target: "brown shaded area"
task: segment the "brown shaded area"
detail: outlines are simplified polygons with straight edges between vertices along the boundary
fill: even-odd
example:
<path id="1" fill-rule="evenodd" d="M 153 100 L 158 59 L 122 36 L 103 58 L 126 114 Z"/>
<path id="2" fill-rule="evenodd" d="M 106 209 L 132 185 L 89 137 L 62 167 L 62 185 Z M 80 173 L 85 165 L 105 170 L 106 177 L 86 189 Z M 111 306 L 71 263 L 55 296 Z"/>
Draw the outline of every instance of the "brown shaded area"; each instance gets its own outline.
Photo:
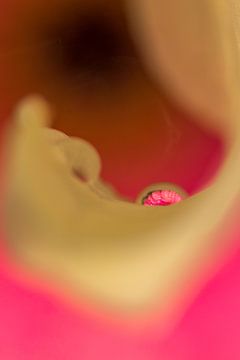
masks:
<path id="1" fill-rule="evenodd" d="M 71 135 L 82 137 L 95 145 L 103 158 L 103 174 L 106 179 L 114 183 L 122 193 L 135 195 L 145 186 L 157 181 L 177 181 L 180 185 L 189 188 L 189 184 L 186 179 L 189 166 L 196 161 L 200 164 L 193 178 L 198 179 L 207 167 L 212 168 L 212 160 L 222 147 L 214 136 L 203 131 L 191 123 L 192 117 L 175 111 L 164 95 L 164 90 L 157 88 L 150 78 L 147 72 L 130 35 L 122 1 L 93 0 L 89 1 L 48 1 L 13 0 L 6 5 L 5 17 L 0 25 L 0 33 L 3 40 L 0 45 L 0 91 L 3 107 L 10 109 L 13 104 L 22 97 L 31 93 L 41 93 L 53 104 L 55 115 L 53 126 Z M 177 155 L 178 159 L 174 169 L 170 164 Z M 199 146 L 204 148 L 203 152 L 198 151 Z M 160 164 L 156 165 L 156 156 Z M 187 144 L 191 145 L 191 153 Z M 211 176 L 210 172 L 205 181 Z"/>

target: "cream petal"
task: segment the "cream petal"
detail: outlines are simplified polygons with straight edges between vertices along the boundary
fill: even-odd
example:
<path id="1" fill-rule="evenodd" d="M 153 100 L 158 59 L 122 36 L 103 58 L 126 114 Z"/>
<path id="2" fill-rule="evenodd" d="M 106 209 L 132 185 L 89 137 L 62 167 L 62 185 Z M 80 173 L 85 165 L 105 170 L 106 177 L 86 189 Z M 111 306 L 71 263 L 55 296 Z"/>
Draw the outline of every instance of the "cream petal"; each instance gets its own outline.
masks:
<path id="1" fill-rule="evenodd" d="M 215 181 L 210 187 L 200 193 L 173 206 L 150 209 L 120 200 L 110 201 L 101 197 L 86 183 L 79 182 L 72 174 L 67 163 L 59 155 L 61 151 L 52 145 L 47 139 L 40 124 L 45 123 L 44 119 L 39 122 L 29 122 L 30 126 L 26 126 L 27 120 L 23 124 L 22 120 L 16 132 L 11 158 L 12 168 L 9 194 L 20 192 L 23 199 L 37 215 L 38 223 L 32 233 L 28 233 L 28 219 L 22 219 L 25 223 L 25 231 L 22 236 L 39 237 L 39 230 L 42 237 L 51 241 L 57 240 L 58 246 L 67 242 L 69 246 L 81 248 L 82 244 L 101 244 L 108 254 L 110 248 L 111 260 L 106 256 L 104 267 L 102 262 L 94 257 L 94 263 L 90 260 L 84 266 L 84 272 L 77 275 L 81 280 L 81 284 L 86 284 L 98 294 L 115 302 L 124 301 L 132 303 L 141 302 L 156 293 L 156 280 L 166 296 L 171 295 L 171 286 L 176 287 L 176 278 L 181 285 L 183 279 L 199 259 L 217 245 L 215 237 L 209 239 L 209 235 L 223 219 L 231 208 L 238 193 L 240 186 L 239 175 L 236 170 L 240 155 L 239 146 L 233 147 L 223 167 Z M 124 266 L 117 266 L 121 251 L 125 254 L 126 248 L 136 245 L 137 240 L 139 249 L 135 251 L 136 260 L 130 262 Z M 136 269 L 140 270 L 143 265 L 145 277 L 150 279 L 142 287 L 142 281 L 136 277 Z M 22 112 L 29 114 L 36 113 L 39 109 L 28 99 L 25 104 L 29 107 L 33 107 L 31 112 Z M 8 221 L 10 228 L 16 228 L 15 218 L 9 213 L 10 221 Z M 125 293 L 126 281 L 130 284 L 131 290 Z M 17 232 L 18 238 L 21 233 Z M 236 176 L 232 176 L 233 171 Z"/>
<path id="2" fill-rule="evenodd" d="M 85 141 L 81 139 L 70 137 L 72 138 L 65 139 L 58 145 L 59 149 L 65 154 L 68 163 L 71 169 L 75 171 L 81 175 L 85 178 L 87 182 L 95 182 L 99 177 L 101 169 L 101 163 L 100 156 L 92 145 Z"/>
<path id="3" fill-rule="evenodd" d="M 229 132 L 234 131 L 230 126 L 228 121 L 231 98 L 229 90 L 233 85 L 238 71 L 236 63 L 236 57 L 231 56 L 235 51 L 233 47 L 233 33 L 231 24 L 229 3 L 223 0 L 176 0 L 172 1 L 164 0 L 133 0 L 128 3 L 132 32 L 153 78 L 161 84 L 178 103 L 199 116 L 199 120 L 206 126 L 218 131 L 221 130 L 224 135 Z"/>

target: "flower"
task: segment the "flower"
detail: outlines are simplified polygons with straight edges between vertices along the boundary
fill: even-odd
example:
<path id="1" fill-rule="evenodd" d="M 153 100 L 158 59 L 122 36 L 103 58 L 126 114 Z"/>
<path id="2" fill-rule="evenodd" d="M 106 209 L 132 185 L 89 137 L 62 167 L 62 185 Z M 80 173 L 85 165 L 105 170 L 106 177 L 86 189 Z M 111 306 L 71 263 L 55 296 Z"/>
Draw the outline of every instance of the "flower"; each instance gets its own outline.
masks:
<path id="1" fill-rule="evenodd" d="M 211 1 L 183 0 L 173 8 L 168 1 L 135 1 L 129 9 L 129 17 L 136 42 L 141 50 L 146 66 L 152 74 L 156 83 L 162 85 L 166 93 L 180 106 L 189 113 L 197 115 L 195 121 L 202 126 L 221 135 L 224 141 L 226 152 L 224 160 L 213 179 L 204 189 L 173 206 L 148 208 L 133 203 L 120 196 L 103 184 L 99 176 L 101 167 L 99 155 L 89 143 L 55 134 L 53 141 L 46 137 L 46 129 L 52 116 L 48 102 L 40 98 L 30 97 L 19 104 L 13 116 L 14 126 L 10 135 L 9 168 L 6 198 L 8 231 L 12 239 L 20 241 L 20 255 L 33 266 L 46 269 L 56 277 L 60 274 L 78 291 L 82 287 L 87 288 L 91 294 L 104 300 L 125 307 L 133 307 L 160 302 L 164 311 L 176 302 L 184 286 L 192 280 L 204 266 L 205 258 L 212 258 L 221 247 L 228 248 L 227 235 L 233 212 L 238 204 L 240 185 L 239 173 L 240 143 L 238 86 L 236 77 L 237 65 L 234 49 L 234 41 L 229 29 L 228 15 L 219 4 L 219 0 Z M 138 126 L 143 127 L 140 112 L 131 126 L 123 122 L 131 103 L 125 98 L 122 111 L 113 96 L 108 104 L 106 100 L 107 91 L 101 86 L 97 88 L 103 98 L 101 105 L 93 94 L 81 116 L 82 133 L 108 144 L 105 151 L 113 148 L 118 134 L 124 135 L 121 142 L 130 150 Z M 69 129 L 74 129 L 75 109 L 71 115 L 71 103 L 76 107 L 76 95 L 64 98 L 64 89 L 58 90 L 59 84 L 70 84 L 59 78 L 52 85 L 46 81 L 47 97 L 52 98 L 64 113 L 64 118 L 70 117 Z M 134 85 L 127 82 L 128 95 L 134 100 L 134 109 L 145 97 L 149 99 L 153 93 L 149 88 L 149 83 L 134 65 L 137 80 Z M 144 142 L 147 135 L 143 132 L 140 143 L 143 149 L 153 143 L 153 153 L 162 131 L 154 131 L 153 122 L 149 119 L 151 134 L 151 142 Z M 108 116 L 121 118 L 114 108 L 119 110 L 123 121 L 108 125 L 104 124 L 103 108 L 109 105 Z M 123 152 L 119 151 L 115 160 L 116 169 L 122 166 Z M 88 181 L 79 181 L 73 173 L 76 166 Z M 94 112 L 94 131 L 84 115 Z M 45 89 L 40 77 L 29 77 L 37 82 L 39 89 Z M 80 89 L 79 104 L 86 106 L 84 95 Z M 99 123 L 96 109 L 91 109 L 91 100 L 97 109 L 101 109 Z M 224 242 L 218 244 L 219 228 Z M 144 152 L 135 160 L 138 164 L 144 156 Z M 107 128 L 112 135 L 109 144 Z M 147 92 L 141 88 L 144 83 L 147 87 Z M 128 131 L 121 133 L 121 127 Z M 134 64 L 139 64 L 134 56 Z"/>

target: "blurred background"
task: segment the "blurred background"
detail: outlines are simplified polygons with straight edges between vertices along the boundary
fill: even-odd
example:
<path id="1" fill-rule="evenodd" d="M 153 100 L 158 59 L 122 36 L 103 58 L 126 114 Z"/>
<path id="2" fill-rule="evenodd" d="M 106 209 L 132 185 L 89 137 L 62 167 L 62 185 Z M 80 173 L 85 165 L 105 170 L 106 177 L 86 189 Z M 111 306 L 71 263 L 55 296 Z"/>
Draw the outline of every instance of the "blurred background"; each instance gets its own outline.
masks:
<path id="1" fill-rule="evenodd" d="M 124 0 L 89 0 L 85 1 L 43 0 L 3 0 L 0 16 L 0 116 L 3 127 L 12 109 L 18 100 L 31 93 L 41 93 L 53 105 L 55 117 L 53 127 L 90 141 L 100 153 L 103 163 L 102 177 L 112 184 L 122 194 L 133 202 L 143 189 L 151 184 L 164 181 L 176 183 L 192 194 L 206 184 L 215 172 L 223 157 L 224 149 L 221 139 L 218 135 L 200 126 L 195 114 L 176 104 L 164 81 L 156 82 L 149 72 L 144 60 L 128 17 Z"/>

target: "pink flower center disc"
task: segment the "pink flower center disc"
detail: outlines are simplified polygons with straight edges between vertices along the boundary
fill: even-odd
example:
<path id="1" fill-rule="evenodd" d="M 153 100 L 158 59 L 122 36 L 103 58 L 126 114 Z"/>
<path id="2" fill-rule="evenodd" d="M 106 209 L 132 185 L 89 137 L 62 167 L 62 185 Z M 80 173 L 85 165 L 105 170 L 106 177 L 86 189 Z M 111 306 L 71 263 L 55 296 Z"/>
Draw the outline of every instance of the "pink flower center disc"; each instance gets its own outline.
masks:
<path id="1" fill-rule="evenodd" d="M 176 192 L 172 190 L 157 190 L 159 191 L 154 191 L 148 194 L 143 200 L 143 205 L 146 206 L 151 206 L 155 207 L 156 206 L 166 206 L 174 204 L 180 202 L 182 199 L 182 197 Z"/>

